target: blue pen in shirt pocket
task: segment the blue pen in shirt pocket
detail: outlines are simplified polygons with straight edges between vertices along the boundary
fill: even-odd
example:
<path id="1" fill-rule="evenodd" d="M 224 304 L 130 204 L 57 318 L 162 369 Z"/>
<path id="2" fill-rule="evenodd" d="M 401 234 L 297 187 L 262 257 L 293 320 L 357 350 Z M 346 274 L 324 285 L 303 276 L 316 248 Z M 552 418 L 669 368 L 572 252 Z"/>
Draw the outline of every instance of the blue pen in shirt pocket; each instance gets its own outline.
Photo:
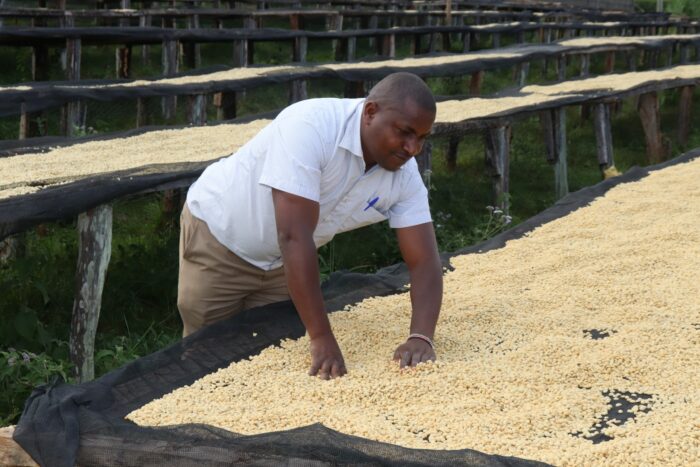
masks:
<path id="1" fill-rule="evenodd" d="M 366 211 L 375 205 L 379 199 L 379 197 L 376 197 L 367 202 L 369 203 L 366 206 L 363 211 Z"/>

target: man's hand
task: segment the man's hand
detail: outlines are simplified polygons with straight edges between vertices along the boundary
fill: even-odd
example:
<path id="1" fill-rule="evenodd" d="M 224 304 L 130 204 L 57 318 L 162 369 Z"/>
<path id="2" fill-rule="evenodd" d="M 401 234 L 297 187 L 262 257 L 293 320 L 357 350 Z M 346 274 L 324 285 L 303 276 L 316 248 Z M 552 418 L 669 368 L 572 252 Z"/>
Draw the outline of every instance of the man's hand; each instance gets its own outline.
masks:
<path id="1" fill-rule="evenodd" d="M 310 377 L 318 375 L 321 379 L 326 380 L 333 378 L 341 377 L 347 373 L 343 357 L 336 340 L 332 334 L 326 334 L 310 340 L 310 348 L 312 360 L 311 368 L 309 372 Z"/>
<path id="2" fill-rule="evenodd" d="M 405 343 L 400 345 L 395 351 L 393 359 L 400 362 L 400 368 L 404 368 L 408 366 L 413 367 L 421 362 L 434 361 L 436 360 L 436 354 L 430 345 L 426 342 L 420 339 L 413 338 L 407 340 Z"/>

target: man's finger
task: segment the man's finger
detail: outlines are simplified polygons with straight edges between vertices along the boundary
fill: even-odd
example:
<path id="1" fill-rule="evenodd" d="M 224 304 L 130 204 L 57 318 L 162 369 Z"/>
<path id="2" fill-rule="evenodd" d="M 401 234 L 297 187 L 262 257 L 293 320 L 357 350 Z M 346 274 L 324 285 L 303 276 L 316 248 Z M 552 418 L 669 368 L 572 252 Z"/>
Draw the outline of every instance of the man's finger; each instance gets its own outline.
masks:
<path id="1" fill-rule="evenodd" d="M 317 361 L 312 361 L 312 364 L 308 374 L 310 375 L 308 376 L 316 376 L 320 368 L 320 363 Z"/>
<path id="2" fill-rule="evenodd" d="M 330 377 L 332 364 L 332 360 L 324 360 L 319 371 L 318 376 L 327 381 Z"/>
<path id="3" fill-rule="evenodd" d="M 395 361 L 399 361 L 401 359 L 401 355 L 400 348 L 401 347 L 397 348 L 393 356 L 393 360 Z"/>
<path id="4" fill-rule="evenodd" d="M 340 377 L 344 375 L 344 365 L 340 362 L 337 361 L 333 363 L 331 370 L 331 377 L 334 378 Z"/>
<path id="5" fill-rule="evenodd" d="M 416 366 L 419 362 L 423 361 L 421 359 L 424 354 L 418 351 L 414 352 L 411 358 L 411 366 Z"/>
<path id="6" fill-rule="evenodd" d="M 401 355 L 400 369 L 401 368 L 405 368 L 410 362 L 411 356 L 411 352 L 407 350 L 404 350 Z"/>

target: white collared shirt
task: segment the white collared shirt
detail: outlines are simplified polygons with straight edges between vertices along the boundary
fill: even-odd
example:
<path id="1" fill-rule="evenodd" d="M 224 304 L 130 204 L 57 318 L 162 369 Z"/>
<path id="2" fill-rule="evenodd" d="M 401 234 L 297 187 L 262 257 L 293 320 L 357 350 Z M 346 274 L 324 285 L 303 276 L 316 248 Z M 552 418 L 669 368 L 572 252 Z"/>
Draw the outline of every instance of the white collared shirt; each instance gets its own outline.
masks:
<path id="1" fill-rule="evenodd" d="M 234 154 L 209 166 L 189 190 L 187 204 L 192 214 L 206 223 L 215 238 L 241 258 L 264 270 L 276 269 L 282 265 L 271 192 L 273 188 L 318 202 L 320 207 L 319 218 L 313 237 L 317 248 L 329 242 L 336 234 L 388 219 L 392 228 L 410 227 L 431 221 L 427 191 L 421 179 L 415 160 L 411 159 L 394 173 L 375 165 L 366 174 L 360 137 L 361 116 L 365 99 L 346 99 L 324 98 L 304 100 L 287 107 L 274 120 Z"/>

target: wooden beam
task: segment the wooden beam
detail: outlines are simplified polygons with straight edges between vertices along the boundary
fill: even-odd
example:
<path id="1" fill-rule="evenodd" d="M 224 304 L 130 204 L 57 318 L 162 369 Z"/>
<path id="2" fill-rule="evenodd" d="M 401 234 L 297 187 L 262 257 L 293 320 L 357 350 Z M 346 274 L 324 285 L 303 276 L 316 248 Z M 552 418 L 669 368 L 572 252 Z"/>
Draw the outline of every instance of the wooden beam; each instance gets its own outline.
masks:
<path id="1" fill-rule="evenodd" d="M 0 465 L 18 467 L 38 467 L 38 465 L 22 447 L 13 440 L 14 426 L 10 426 L 0 428 Z"/>
<path id="2" fill-rule="evenodd" d="M 75 292 L 69 345 L 71 361 L 74 365 L 74 373 L 80 383 L 94 379 L 94 350 L 95 338 L 101 307 L 101 301 L 107 267 L 109 263 L 111 254 L 112 224 L 112 206 L 104 204 L 79 215 L 77 227 L 79 236 L 79 254 L 76 275 Z"/>
<path id="3" fill-rule="evenodd" d="M 687 147 L 691 122 L 691 112 L 693 96 L 695 86 L 683 86 L 680 90 L 679 112 L 678 117 L 678 144 L 683 147 Z"/>
<path id="4" fill-rule="evenodd" d="M 594 113 L 594 127 L 596 139 L 596 148 L 599 167 L 604 178 L 606 179 L 618 174 L 614 166 L 613 147 L 611 127 L 610 106 L 606 103 L 598 103 L 594 105 L 593 115 Z"/>
<path id="5" fill-rule="evenodd" d="M 604 73 L 609 74 L 614 72 L 615 62 L 615 51 L 611 51 L 606 53 Z"/>
<path id="6" fill-rule="evenodd" d="M 492 177 L 494 205 L 498 205 L 507 215 L 509 212 L 509 203 L 508 199 L 509 187 L 509 159 L 511 126 L 504 125 L 495 128 L 486 130 L 485 137 L 485 154 L 487 167 Z"/>
<path id="7" fill-rule="evenodd" d="M 638 109 L 645 136 L 647 150 L 648 164 L 655 164 L 663 161 L 667 155 L 664 147 L 660 125 L 658 96 L 656 92 L 642 94 L 639 98 Z"/>

